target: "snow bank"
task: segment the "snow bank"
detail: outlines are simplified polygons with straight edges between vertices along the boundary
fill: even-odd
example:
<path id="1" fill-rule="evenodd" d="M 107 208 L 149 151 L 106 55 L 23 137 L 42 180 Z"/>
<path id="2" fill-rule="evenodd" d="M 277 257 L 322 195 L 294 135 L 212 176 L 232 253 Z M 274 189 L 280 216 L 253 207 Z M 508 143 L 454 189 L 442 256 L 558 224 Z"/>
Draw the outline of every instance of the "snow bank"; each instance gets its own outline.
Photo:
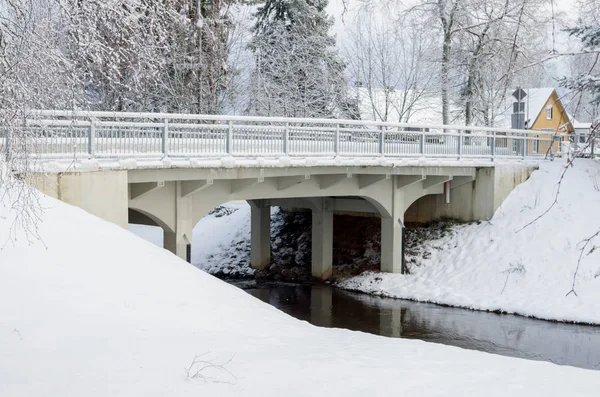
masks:
<path id="1" fill-rule="evenodd" d="M 232 272 L 243 275 L 251 275 L 255 272 L 250 266 L 250 207 L 246 201 L 237 201 L 218 207 L 206 216 L 195 226 L 192 234 L 193 238 L 192 263 L 202 269 L 212 274 L 219 273 L 228 274 Z"/>
<path id="2" fill-rule="evenodd" d="M 582 241 L 600 230 L 598 211 L 600 207 L 600 163 L 590 160 L 578 159 L 573 167 L 568 170 L 561 187 L 558 202 L 547 214 L 530 226 L 520 230 L 546 210 L 554 200 L 559 179 L 565 165 L 564 160 L 542 163 L 539 171 L 534 172 L 529 180 L 516 188 L 497 211 L 491 221 L 456 227 L 452 234 L 438 240 L 426 242 L 426 251 L 431 252 L 431 257 L 421 260 L 421 266 L 414 268 L 411 275 L 369 273 L 338 283 L 341 287 L 375 294 L 484 310 L 496 310 L 546 319 L 600 324 L 600 250 L 591 249 L 600 243 L 600 237 L 585 248 L 575 283 L 575 293 L 570 294 L 579 256 L 583 247 Z"/>
<path id="3" fill-rule="evenodd" d="M 44 243 L 29 244 L 25 238 L 6 245 L 0 253 L 0 395 L 9 397 L 58 396 L 275 396 L 366 396 L 409 395 L 414 396 L 451 395 L 522 396 L 596 396 L 600 373 L 541 362 L 527 361 L 417 341 L 386 338 L 338 329 L 321 329 L 292 318 L 236 288 L 214 278 L 163 250 L 126 231 L 58 201 L 43 196 L 42 205 L 47 209 L 38 228 Z M 13 216 L 6 208 L 0 206 L 0 241 L 6 241 Z M 200 362 L 188 370 L 197 354 L 204 361 L 222 365 L 222 369 L 204 368 Z M 187 376 L 199 372 L 195 379 Z"/>

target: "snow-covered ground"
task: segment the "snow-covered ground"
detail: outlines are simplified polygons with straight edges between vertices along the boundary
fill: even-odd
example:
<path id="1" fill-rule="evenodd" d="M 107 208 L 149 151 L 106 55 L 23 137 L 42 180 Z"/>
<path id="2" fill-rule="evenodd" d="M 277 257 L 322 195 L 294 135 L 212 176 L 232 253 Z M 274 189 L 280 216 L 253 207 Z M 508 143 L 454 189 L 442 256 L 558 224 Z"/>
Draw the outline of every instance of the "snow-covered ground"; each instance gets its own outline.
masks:
<path id="1" fill-rule="evenodd" d="M 455 227 L 453 233 L 438 240 L 426 242 L 426 251 L 431 252 L 431 257 L 422 259 L 411 275 L 368 273 L 340 282 L 340 287 L 376 294 L 485 310 L 496 310 L 547 319 L 600 324 L 600 249 L 600 236 L 585 247 L 575 282 L 575 293 L 570 293 L 579 257 L 584 247 L 584 240 L 600 230 L 600 163 L 592 160 L 577 159 L 574 166 L 568 170 L 561 185 L 557 204 L 545 215 L 528 227 L 524 227 L 549 208 L 554 200 L 560 176 L 565 166 L 565 159 L 541 163 L 540 170 L 533 173 L 530 179 L 516 188 L 488 222 Z"/>
<path id="2" fill-rule="evenodd" d="M 42 198 L 41 204 L 47 208 L 38 229 L 43 241 L 32 244 L 21 238 L 4 246 L 0 253 L 0 396 L 219 396 L 238 395 L 261 396 L 365 396 L 409 395 L 414 396 L 466 395 L 507 396 L 597 396 L 600 373 L 541 362 L 527 361 L 417 341 L 392 339 L 338 329 L 321 329 L 287 316 L 270 306 L 188 264 L 166 251 L 126 231 L 53 199 Z M 6 241 L 14 213 L 0 205 L 0 241 Z"/>
<path id="3" fill-rule="evenodd" d="M 218 208 L 207 215 L 197 224 L 193 231 L 193 240 L 192 263 L 210 273 L 222 272 L 228 274 L 230 269 L 234 269 L 240 273 L 250 275 L 255 271 L 250 266 L 250 240 L 246 237 L 250 236 L 250 207 L 246 201 L 237 201 Z"/>

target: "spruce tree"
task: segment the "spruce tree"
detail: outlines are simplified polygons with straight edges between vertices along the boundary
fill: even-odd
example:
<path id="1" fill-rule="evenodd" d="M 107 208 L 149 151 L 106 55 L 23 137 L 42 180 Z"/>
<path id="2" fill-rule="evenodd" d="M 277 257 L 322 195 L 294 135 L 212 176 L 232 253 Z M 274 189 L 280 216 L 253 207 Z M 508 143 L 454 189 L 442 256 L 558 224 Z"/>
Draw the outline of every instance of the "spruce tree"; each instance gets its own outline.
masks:
<path id="1" fill-rule="evenodd" d="M 263 6 L 259 7 L 255 15 L 256 21 L 250 46 L 255 55 L 256 67 L 252 77 L 252 92 L 250 113 L 261 115 L 297 117 L 346 117 L 353 116 L 352 106 L 347 94 L 347 88 L 344 76 L 344 66 L 335 47 L 335 38 L 328 33 L 334 21 L 325 11 L 327 0 L 266 0 Z"/>

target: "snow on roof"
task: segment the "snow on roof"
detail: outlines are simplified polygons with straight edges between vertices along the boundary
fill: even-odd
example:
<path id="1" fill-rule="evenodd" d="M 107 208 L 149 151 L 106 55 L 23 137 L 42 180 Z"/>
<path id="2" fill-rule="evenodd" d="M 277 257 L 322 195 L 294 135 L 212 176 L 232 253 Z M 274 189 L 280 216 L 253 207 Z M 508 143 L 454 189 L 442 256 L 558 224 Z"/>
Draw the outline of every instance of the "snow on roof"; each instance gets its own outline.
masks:
<path id="1" fill-rule="evenodd" d="M 572 119 L 572 124 L 574 129 L 584 129 L 588 130 L 591 128 L 592 124 L 591 122 L 580 122 L 574 119 Z"/>
<path id="2" fill-rule="evenodd" d="M 523 88 L 523 89 L 527 95 L 524 99 L 525 105 L 525 117 L 526 125 L 531 126 L 536 120 L 539 114 L 544 110 L 544 106 L 556 88 L 545 87 L 543 88 Z M 513 103 L 517 100 L 511 95 L 514 90 L 510 91 L 510 95 L 506 100 L 504 106 L 499 111 L 495 119 L 495 127 L 511 127 L 511 115 L 513 112 Z"/>

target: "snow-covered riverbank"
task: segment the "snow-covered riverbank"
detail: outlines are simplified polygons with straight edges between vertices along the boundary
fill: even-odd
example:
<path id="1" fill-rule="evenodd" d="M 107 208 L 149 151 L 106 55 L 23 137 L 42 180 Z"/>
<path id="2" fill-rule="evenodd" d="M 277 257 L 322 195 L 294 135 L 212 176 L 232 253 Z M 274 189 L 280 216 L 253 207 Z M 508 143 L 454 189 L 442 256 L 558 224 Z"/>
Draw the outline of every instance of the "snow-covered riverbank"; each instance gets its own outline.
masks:
<path id="1" fill-rule="evenodd" d="M 600 324 L 600 251 L 594 248 L 600 245 L 600 237 L 584 247 L 585 240 L 600 230 L 600 163 L 590 160 L 578 159 L 573 167 L 568 170 L 561 185 L 557 203 L 550 211 L 528 227 L 523 228 L 547 210 L 555 199 L 558 183 L 566 161 L 558 159 L 554 162 L 542 162 L 539 171 L 534 172 L 529 180 L 517 187 L 498 210 L 490 221 L 477 224 L 455 226 L 452 233 L 440 239 L 426 242 L 426 250 L 432 253 L 430 257 L 422 260 L 420 267 L 414 267 L 411 275 L 368 273 L 338 283 L 339 287 L 375 294 L 484 310 L 501 311 L 546 319 Z M 577 263 L 583 248 L 584 250 L 576 277 Z M 574 281 L 574 292 L 570 293 Z"/>
<path id="2" fill-rule="evenodd" d="M 380 396 L 407 394 L 413 396 L 453 395 L 520 396 L 596 396 L 600 373 L 545 363 L 508 358 L 416 341 L 386 338 L 338 329 L 322 329 L 294 319 L 205 273 L 146 241 L 77 209 L 44 197 L 41 203 L 47 209 L 38 228 L 44 243 L 29 244 L 23 237 L 6 245 L 0 253 L 0 396 L 196 396 L 200 395 L 297 396 Z M 14 215 L 0 205 L 0 240 L 5 241 Z M 199 361 L 223 365 L 212 368 Z"/>

